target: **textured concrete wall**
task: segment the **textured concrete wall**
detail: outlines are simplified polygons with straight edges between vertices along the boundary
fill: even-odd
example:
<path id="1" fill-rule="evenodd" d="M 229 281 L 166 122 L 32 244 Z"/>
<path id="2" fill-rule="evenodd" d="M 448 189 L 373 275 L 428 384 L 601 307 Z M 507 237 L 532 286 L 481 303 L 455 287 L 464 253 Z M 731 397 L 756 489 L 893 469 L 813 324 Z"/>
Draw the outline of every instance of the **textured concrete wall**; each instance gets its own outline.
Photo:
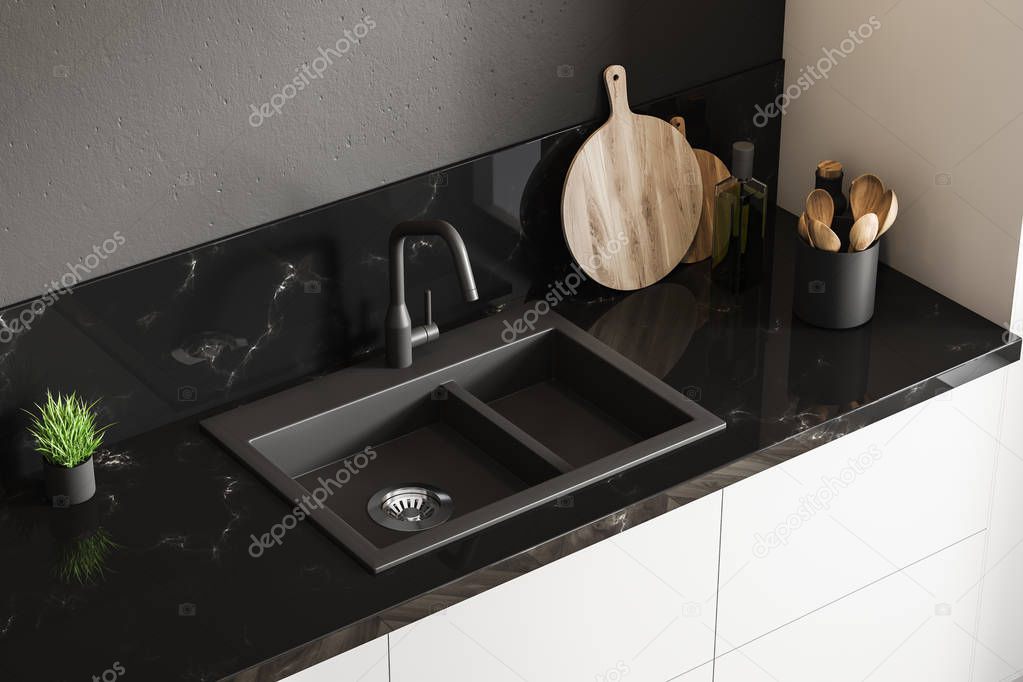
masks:
<path id="1" fill-rule="evenodd" d="M 202 243 L 402 178 L 592 118 L 605 108 L 598 74 L 607 63 L 622 62 L 631 68 L 630 86 L 635 100 L 649 99 L 780 58 L 784 3 L 753 0 L 628 2 L 623 0 L 415 1 L 250 3 L 238 1 L 162 3 L 116 0 L 101 3 L 13 1 L 0 7 L 0 306 L 33 297 L 75 265 L 77 277 L 88 278 Z M 103 246 L 117 231 L 125 241 L 112 249 Z M 706 56 L 715 43 L 719 54 Z"/>

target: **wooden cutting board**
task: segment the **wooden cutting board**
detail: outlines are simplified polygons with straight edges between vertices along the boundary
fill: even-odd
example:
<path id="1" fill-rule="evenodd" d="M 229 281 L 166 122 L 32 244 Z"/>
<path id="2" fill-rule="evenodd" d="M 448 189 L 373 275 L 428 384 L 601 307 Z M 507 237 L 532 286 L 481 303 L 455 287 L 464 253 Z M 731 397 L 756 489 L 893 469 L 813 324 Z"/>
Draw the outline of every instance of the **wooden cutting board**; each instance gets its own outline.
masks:
<path id="1" fill-rule="evenodd" d="M 731 176 L 729 169 L 717 156 L 705 150 L 694 149 L 700 170 L 703 186 L 703 204 L 699 226 L 692 244 L 682 260 L 683 263 L 695 263 L 711 257 L 713 248 L 713 235 L 715 215 L 715 185 Z M 684 119 L 679 115 L 670 120 L 670 124 L 678 130 L 684 138 L 686 132 Z"/>
<path id="2" fill-rule="evenodd" d="M 635 290 L 659 281 L 680 263 L 696 234 L 702 209 L 703 188 L 697 158 L 683 136 L 664 120 L 633 113 L 628 104 L 625 68 L 615 65 L 605 69 L 604 79 L 611 106 L 610 119 L 589 137 L 574 158 L 568 172 L 562 197 L 562 221 L 566 242 L 573 256 L 588 276 L 605 286 L 618 290 Z"/>

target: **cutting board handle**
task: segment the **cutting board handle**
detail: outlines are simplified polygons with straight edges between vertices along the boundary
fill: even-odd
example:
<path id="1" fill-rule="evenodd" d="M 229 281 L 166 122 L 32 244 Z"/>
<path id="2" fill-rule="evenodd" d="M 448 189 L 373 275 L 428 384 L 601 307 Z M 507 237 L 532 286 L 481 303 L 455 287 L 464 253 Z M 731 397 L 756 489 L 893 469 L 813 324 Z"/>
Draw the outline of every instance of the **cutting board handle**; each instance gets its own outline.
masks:
<path id="1" fill-rule="evenodd" d="M 611 65 L 606 68 L 604 72 L 604 77 L 611 108 L 611 116 L 622 115 L 629 115 L 632 113 L 629 106 L 627 90 L 626 72 L 624 67 L 619 65 Z"/>

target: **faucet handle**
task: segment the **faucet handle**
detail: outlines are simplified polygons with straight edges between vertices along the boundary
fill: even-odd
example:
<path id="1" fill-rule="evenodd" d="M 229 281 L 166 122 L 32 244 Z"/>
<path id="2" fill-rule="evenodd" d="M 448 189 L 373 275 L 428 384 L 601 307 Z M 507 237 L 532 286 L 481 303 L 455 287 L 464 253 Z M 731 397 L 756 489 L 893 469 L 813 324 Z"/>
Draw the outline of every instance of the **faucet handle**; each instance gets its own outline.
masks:
<path id="1" fill-rule="evenodd" d="M 426 325 L 429 326 L 433 324 L 432 307 L 432 291 L 428 287 L 425 291 L 425 306 Z"/>

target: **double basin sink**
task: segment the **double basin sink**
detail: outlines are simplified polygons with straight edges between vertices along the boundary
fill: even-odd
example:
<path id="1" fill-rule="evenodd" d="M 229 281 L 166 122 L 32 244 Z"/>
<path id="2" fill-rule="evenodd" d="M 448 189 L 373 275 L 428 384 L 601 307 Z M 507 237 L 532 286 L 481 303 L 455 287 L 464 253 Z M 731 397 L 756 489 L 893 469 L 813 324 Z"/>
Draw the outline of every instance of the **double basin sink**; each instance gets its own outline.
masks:
<path id="1" fill-rule="evenodd" d="M 435 342 L 417 350 L 412 367 L 395 370 L 376 360 L 326 376 L 203 421 L 203 427 L 290 501 L 302 501 L 308 516 L 376 573 L 724 428 L 724 422 L 552 311 L 527 328 L 522 319 L 537 319 L 530 308 L 522 307 L 447 332 Z"/>

